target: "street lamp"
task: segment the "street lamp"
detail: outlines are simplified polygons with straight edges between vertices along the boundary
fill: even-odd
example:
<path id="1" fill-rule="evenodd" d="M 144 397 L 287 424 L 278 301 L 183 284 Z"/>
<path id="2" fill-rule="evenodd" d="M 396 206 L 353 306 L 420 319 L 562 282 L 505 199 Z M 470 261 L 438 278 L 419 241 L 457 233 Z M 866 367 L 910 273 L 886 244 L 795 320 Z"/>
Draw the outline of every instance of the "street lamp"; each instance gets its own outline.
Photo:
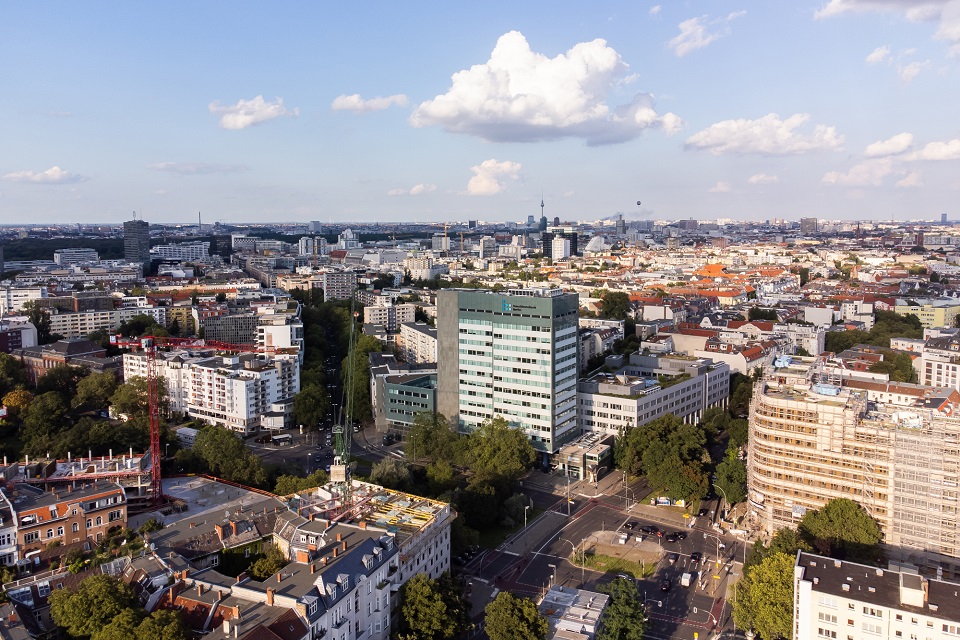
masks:
<path id="1" fill-rule="evenodd" d="M 170 443 L 166 443 L 165 446 L 165 457 L 169 458 L 169 447 Z"/>
<path id="2" fill-rule="evenodd" d="M 525 505 L 524 508 L 524 528 L 526 528 L 527 524 L 527 513 L 530 507 L 530 505 Z"/>
<path id="3" fill-rule="evenodd" d="M 580 587 L 584 589 L 585 583 L 585 553 L 582 546 L 586 539 L 585 537 L 581 543 L 581 580 Z M 560 541 L 571 545 L 572 552 L 574 556 L 574 566 L 576 566 L 576 546 L 573 542 L 561 538 Z"/>
<path id="4" fill-rule="evenodd" d="M 307 470 L 308 476 L 312 471 L 312 457 L 311 459 L 312 453 L 308 452 L 307 457 L 308 455 L 308 463 Z"/>
<path id="5" fill-rule="evenodd" d="M 548 564 L 547 566 L 551 569 L 551 573 L 548 588 L 552 588 L 556 570 L 556 565 L 552 564 Z"/>

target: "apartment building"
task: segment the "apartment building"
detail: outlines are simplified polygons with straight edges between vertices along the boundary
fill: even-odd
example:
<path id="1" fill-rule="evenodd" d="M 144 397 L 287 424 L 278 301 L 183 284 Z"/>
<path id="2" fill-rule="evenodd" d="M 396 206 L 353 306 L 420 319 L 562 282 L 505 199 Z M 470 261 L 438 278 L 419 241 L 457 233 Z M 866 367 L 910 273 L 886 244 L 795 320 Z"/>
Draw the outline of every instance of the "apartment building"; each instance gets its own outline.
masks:
<path id="1" fill-rule="evenodd" d="M 48 370 L 60 365 L 69 364 L 78 364 L 77 359 L 83 359 L 85 365 L 91 361 L 100 360 L 104 361 L 104 368 L 110 359 L 106 358 L 106 350 L 98 344 L 84 338 L 73 338 L 60 340 L 51 344 L 27 347 L 15 350 L 11 353 L 20 358 L 25 367 L 28 378 L 35 384 Z"/>
<path id="2" fill-rule="evenodd" d="M 917 640 L 950 639 L 960 636 L 960 584 L 921 576 L 914 568 L 893 566 L 885 569 L 839 560 L 799 551 L 794 568 L 793 638 L 828 639 L 876 638 L 880 640 Z"/>
<path id="3" fill-rule="evenodd" d="M 171 261 L 184 262 L 193 262 L 208 261 L 210 258 L 209 252 L 210 242 L 202 242 L 196 241 L 194 242 L 178 243 L 154 246 L 150 251 L 152 258 Z"/>
<path id="4" fill-rule="evenodd" d="M 111 331 L 137 316 L 144 315 L 151 317 L 156 323 L 162 326 L 166 324 L 166 307 L 131 307 L 107 310 L 102 310 L 71 312 L 54 311 L 50 315 L 50 332 L 69 338 L 81 338 L 98 331 Z"/>
<path id="5" fill-rule="evenodd" d="M 98 482 L 91 485 L 74 489 L 71 484 L 50 492 L 24 484 L 18 485 L 7 497 L 17 528 L 17 541 L 19 557 L 26 558 L 31 552 L 41 550 L 53 542 L 68 544 L 86 540 L 98 544 L 105 536 L 108 530 L 114 527 L 125 527 L 127 519 L 127 504 L 124 488 L 114 482 Z"/>
<path id="6" fill-rule="evenodd" d="M 28 347 L 36 346 L 37 342 L 37 330 L 35 326 L 28 321 L 26 317 L 11 317 L 0 320 L 0 352 L 9 353 L 17 349 Z"/>
<path id="7" fill-rule="evenodd" d="M 880 524 L 890 557 L 950 576 L 960 576 L 960 515 L 956 507 L 960 494 L 960 393 L 954 389 L 856 379 L 856 373 L 816 358 L 783 358 L 779 358 L 755 386 L 749 414 L 748 491 L 751 513 L 760 529 L 770 535 L 783 526 L 795 526 L 808 509 L 817 509 L 833 498 L 849 498 L 861 504 Z"/>
<path id="8" fill-rule="evenodd" d="M 123 222 L 124 254 L 125 260 L 142 265 L 144 273 L 149 272 L 150 262 L 150 230 L 148 221 L 137 219 Z"/>
<path id="9" fill-rule="evenodd" d="M 17 286 L 7 285 L 0 288 L 0 315 L 4 315 L 14 313 L 22 312 L 25 303 L 47 297 L 48 293 L 47 288 L 42 286 Z"/>
<path id="10" fill-rule="evenodd" d="M 243 313 L 225 314 L 209 317 L 203 321 L 202 326 L 204 331 L 203 335 L 205 339 L 234 344 L 249 345 L 256 345 L 259 323 L 257 315 L 251 312 Z"/>
<path id="11" fill-rule="evenodd" d="M 581 431 L 620 437 L 629 429 L 645 424 L 664 415 L 671 414 L 688 423 L 697 423 L 708 408 L 726 406 L 728 400 L 730 369 L 727 364 L 675 354 L 647 355 L 636 353 L 631 356 L 628 364 L 615 373 L 599 373 L 578 382 L 578 417 Z"/>
<path id="12" fill-rule="evenodd" d="M 399 325 L 400 330 L 396 340 L 396 344 L 404 361 L 413 364 L 436 363 L 438 350 L 437 329 L 422 322 L 407 322 Z"/>
<path id="13" fill-rule="evenodd" d="M 415 311 L 416 307 L 414 304 L 406 303 L 405 304 L 382 306 L 370 306 L 364 307 L 364 323 L 383 326 L 388 331 L 396 331 L 402 323 L 411 323 L 415 321 Z"/>
<path id="14" fill-rule="evenodd" d="M 95 249 L 89 248 L 66 248 L 55 250 L 53 257 L 54 263 L 59 266 L 67 266 L 80 263 L 99 262 L 99 254 Z"/>
<path id="15" fill-rule="evenodd" d="M 955 298 L 931 298 L 922 300 L 910 299 L 897 299 L 894 311 L 901 315 L 913 315 L 918 318 L 924 328 L 953 327 L 957 317 L 960 313 L 960 302 Z"/>
<path id="16" fill-rule="evenodd" d="M 300 390 L 299 365 L 296 355 L 280 354 L 273 356 L 260 356 L 250 353 L 233 356 L 210 356 L 179 350 L 158 353 L 157 364 L 158 374 L 166 380 L 170 411 L 220 425 L 244 435 L 257 431 L 264 427 L 264 417 L 268 414 L 278 412 L 287 417 L 292 409 L 293 398 Z M 124 379 L 147 376 L 147 360 L 145 354 L 133 353 L 123 355 Z"/>
<path id="17" fill-rule="evenodd" d="M 578 436 L 576 403 L 578 362 L 578 295 L 560 290 L 530 288 L 503 292 L 445 289 L 438 293 L 438 410 L 451 419 L 461 432 L 472 432 L 486 420 L 499 416 L 526 434 L 534 448 L 546 455 L 558 451 L 562 445 Z"/>
<path id="18" fill-rule="evenodd" d="M 914 365 L 918 372 L 918 379 L 921 384 L 928 385 L 944 386 L 960 390 L 960 335 L 947 336 L 929 338 L 922 346 L 919 361 Z"/>
<path id="19" fill-rule="evenodd" d="M 332 300 L 341 299 L 348 300 L 353 296 L 357 289 L 357 277 L 355 272 L 351 271 L 328 271 L 323 274 L 323 280 L 322 287 L 324 296 L 324 300 Z"/>

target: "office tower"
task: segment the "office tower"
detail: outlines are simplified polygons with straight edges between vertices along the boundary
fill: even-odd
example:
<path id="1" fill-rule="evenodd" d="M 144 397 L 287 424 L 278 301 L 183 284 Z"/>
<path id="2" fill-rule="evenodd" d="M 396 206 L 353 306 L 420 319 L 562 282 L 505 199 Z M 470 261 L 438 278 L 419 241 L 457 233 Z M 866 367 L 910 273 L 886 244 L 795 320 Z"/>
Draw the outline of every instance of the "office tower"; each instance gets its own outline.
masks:
<path id="1" fill-rule="evenodd" d="M 801 233 L 806 234 L 813 234 L 817 233 L 818 229 L 818 218 L 801 218 L 800 223 L 800 229 Z"/>
<path id="2" fill-rule="evenodd" d="M 498 416 L 505 418 L 511 427 L 522 429 L 538 452 L 550 454 L 579 435 L 576 414 L 578 337 L 578 295 L 557 289 L 521 289 L 502 292 L 447 289 L 439 291 L 437 307 L 438 351 L 438 410 L 463 432 L 472 432 L 486 420 Z"/>
<path id="3" fill-rule="evenodd" d="M 948 221 L 947 216 L 949 215 L 946 213 L 941 213 L 941 222 L 942 224 L 946 224 Z"/>
<path id="4" fill-rule="evenodd" d="M 124 230 L 124 257 L 127 261 L 142 264 L 144 269 L 144 275 L 148 275 L 150 267 L 150 238 L 149 223 L 144 220 L 131 220 L 124 222 L 123 226 Z"/>
<path id="5" fill-rule="evenodd" d="M 558 260 L 579 254 L 578 239 L 578 235 L 574 227 L 568 226 L 563 227 L 550 227 L 542 234 L 543 250 L 544 257 Z M 566 255 L 554 255 L 554 240 L 559 238 L 565 239 L 569 241 L 569 246 L 561 245 L 561 248 L 566 248 Z"/>

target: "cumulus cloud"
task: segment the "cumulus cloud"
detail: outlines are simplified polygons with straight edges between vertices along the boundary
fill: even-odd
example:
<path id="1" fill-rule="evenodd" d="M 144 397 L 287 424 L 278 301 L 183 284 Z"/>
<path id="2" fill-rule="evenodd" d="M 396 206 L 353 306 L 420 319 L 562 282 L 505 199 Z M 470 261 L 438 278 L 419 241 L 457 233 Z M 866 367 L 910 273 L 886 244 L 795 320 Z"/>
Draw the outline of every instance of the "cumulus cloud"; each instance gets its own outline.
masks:
<path id="1" fill-rule="evenodd" d="M 830 185 L 854 187 L 873 186 L 880 186 L 885 178 L 893 172 L 893 164 L 891 158 L 880 158 L 863 161 L 853 166 L 847 173 L 837 172 L 829 172 L 823 176 L 822 182 Z"/>
<path id="2" fill-rule="evenodd" d="M 928 60 L 924 61 L 916 61 L 903 65 L 897 65 L 897 71 L 901 79 L 905 82 L 910 82 L 923 70 L 928 68 L 932 65 L 931 61 Z"/>
<path id="3" fill-rule="evenodd" d="M 748 178 L 748 184 L 774 184 L 779 183 L 779 178 L 775 175 L 770 175 L 763 173 L 758 173 Z"/>
<path id="4" fill-rule="evenodd" d="M 909 149 L 913 141 L 913 135 L 905 132 L 893 136 L 889 139 L 875 142 L 867 146 L 864 154 L 868 157 L 878 157 L 896 155 L 900 154 Z"/>
<path id="5" fill-rule="evenodd" d="M 386 193 L 390 196 L 417 196 L 432 192 L 436 190 L 437 186 L 433 184 L 419 183 L 408 189 L 399 188 L 390 190 Z"/>
<path id="6" fill-rule="evenodd" d="M 4 175 L 2 179 L 9 182 L 14 182 L 38 184 L 74 184 L 88 180 L 89 178 L 63 170 L 58 166 L 54 166 L 42 172 L 36 172 L 31 170 L 27 170 L 12 172 Z"/>
<path id="7" fill-rule="evenodd" d="M 895 186 L 898 188 L 915 188 L 924 186 L 923 185 L 921 172 L 917 171 L 912 171 L 903 178 L 897 182 Z"/>
<path id="8" fill-rule="evenodd" d="M 630 102 L 617 106 L 608 105 L 607 100 L 613 89 L 628 78 L 628 64 L 602 39 L 577 44 L 566 52 L 551 58 L 531 50 L 529 43 L 521 33 L 512 30 L 499 38 L 488 61 L 454 73 L 449 91 L 419 104 L 409 120 L 413 127 L 440 126 L 449 132 L 470 134 L 494 142 L 527 142 L 577 137 L 592 145 L 623 142 L 635 138 L 648 128 L 660 128 L 672 134 L 682 126 L 681 118 L 671 113 L 657 114 L 651 93 L 637 93 Z"/>
<path id="9" fill-rule="evenodd" d="M 844 139 L 842 135 L 837 134 L 835 127 L 816 124 L 811 135 L 797 131 L 810 120 L 810 114 L 795 114 L 783 120 L 774 112 L 755 120 L 739 119 L 718 122 L 688 138 L 685 144 L 688 149 L 707 150 L 715 155 L 730 154 L 792 155 L 821 151 L 832 151 L 841 149 Z"/>
<path id="10" fill-rule="evenodd" d="M 148 169 L 184 175 L 201 175 L 223 173 L 232 173 L 244 171 L 248 169 L 246 165 L 193 162 L 161 162 L 147 165 Z"/>
<path id="11" fill-rule="evenodd" d="M 360 112 L 365 112 L 389 109 L 392 106 L 406 106 L 408 103 L 408 96 L 401 94 L 397 94 L 385 97 L 377 97 L 369 99 L 364 99 L 358 94 L 339 96 L 332 101 L 331 108 L 336 111 L 341 110 Z"/>
<path id="12" fill-rule="evenodd" d="M 509 161 L 500 162 L 495 159 L 489 159 L 484 161 L 479 165 L 471 167 L 475 175 L 468 181 L 467 190 L 468 195 L 494 195 L 501 192 L 504 188 L 504 183 L 509 180 L 515 180 L 520 176 L 521 164 Z"/>
<path id="13" fill-rule="evenodd" d="M 668 45 L 678 57 L 682 57 L 692 52 L 705 47 L 718 39 L 730 34 L 730 23 L 737 18 L 745 15 L 746 11 L 732 12 L 723 18 L 710 19 L 707 15 L 685 20 L 679 24 L 680 33 L 668 42 Z"/>
<path id="14" fill-rule="evenodd" d="M 222 105 L 217 101 L 212 102 L 208 107 L 211 113 L 220 114 L 220 124 L 221 128 L 232 130 L 239 130 L 283 116 L 297 117 L 299 113 L 299 108 L 287 109 L 284 105 L 283 98 L 276 98 L 274 102 L 265 101 L 261 94 L 250 100 L 241 99 L 234 105 Z"/>
<path id="15" fill-rule="evenodd" d="M 909 155 L 908 160 L 924 160 L 931 161 L 954 160 L 960 159 L 960 138 L 944 142 L 940 141 L 931 142 L 924 146 L 920 151 Z"/>
<path id="16" fill-rule="evenodd" d="M 708 190 L 711 193 L 727 193 L 731 191 L 731 187 L 729 183 L 725 181 L 718 181 L 715 185 Z"/>
<path id="17" fill-rule="evenodd" d="M 873 50 L 865 59 L 868 64 L 877 64 L 887 59 L 890 54 L 890 50 L 889 46 L 884 45 Z"/>
<path id="18" fill-rule="evenodd" d="M 654 16 L 658 15 L 661 11 L 662 8 L 661 5 L 655 5 L 650 8 L 648 12 L 650 16 Z"/>

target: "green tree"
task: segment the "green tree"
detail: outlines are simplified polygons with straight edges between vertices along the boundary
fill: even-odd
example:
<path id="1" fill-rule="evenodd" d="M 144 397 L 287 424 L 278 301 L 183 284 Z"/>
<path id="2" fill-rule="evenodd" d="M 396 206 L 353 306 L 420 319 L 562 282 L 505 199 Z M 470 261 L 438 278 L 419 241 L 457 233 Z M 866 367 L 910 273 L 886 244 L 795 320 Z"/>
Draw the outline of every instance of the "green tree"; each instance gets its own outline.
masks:
<path id="1" fill-rule="evenodd" d="M 25 416 L 28 409 L 34 398 L 33 394 L 25 389 L 20 388 L 9 392 L 4 395 L 2 399 L 3 405 L 7 407 L 11 417 L 16 418 Z"/>
<path id="2" fill-rule="evenodd" d="M 716 467 L 716 483 L 731 506 L 743 501 L 746 497 L 746 486 L 747 476 L 745 463 L 738 458 L 736 449 L 729 449 L 727 457 Z"/>
<path id="3" fill-rule="evenodd" d="M 729 434 L 728 446 L 740 447 L 748 444 L 749 426 L 748 420 L 740 418 L 731 420 L 727 428 L 728 436 Z"/>
<path id="4" fill-rule="evenodd" d="M 360 335 L 356 340 L 353 353 L 344 358 L 341 371 L 342 380 L 344 385 L 344 394 L 349 394 L 352 405 L 352 413 L 350 417 L 357 420 L 365 419 L 372 415 L 372 407 L 370 399 L 370 380 L 369 353 L 379 352 L 382 348 L 380 341 L 368 335 Z"/>
<path id="5" fill-rule="evenodd" d="M 329 395 L 323 387 L 318 384 L 311 384 L 301 388 L 300 392 L 295 396 L 293 416 L 295 422 L 311 429 L 316 428 L 319 424 L 330 416 L 331 410 L 331 404 Z"/>
<path id="6" fill-rule="evenodd" d="M 281 475 L 277 477 L 275 488 L 273 492 L 277 495 L 283 496 L 306 490 L 324 485 L 329 481 L 329 476 L 324 470 L 320 469 L 305 477 L 301 477 L 288 475 Z"/>
<path id="7" fill-rule="evenodd" d="M 529 599 L 515 596 L 508 592 L 502 591 L 485 608 L 486 631 L 489 640 L 545 640 L 548 629 L 548 624 L 545 618 L 541 616 L 535 603 Z"/>
<path id="8" fill-rule="evenodd" d="M 76 388 L 76 394 L 71 401 L 71 405 L 75 410 L 84 411 L 103 409 L 109 404 L 111 398 L 116 391 L 118 385 L 115 375 L 109 371 L 101 373 L 92 373 L 81 379 Z"/>
<path id="9" fill-rule="evenodd" d="M 75 591 L 65 589 L 53 591 L 49 598 L 51 616 L 55 624 L 75 638 L 90 638 L 113 621 L 118 616 L 126 610 L 132 609 L 134 605 L 134 595 L 129 587 L 109 575 L 101 574 L 84 579 Z"/>
<path id="10" fill-rule="evenodd" d="M 39 306 L 36 301 L 32 300 L 24 303 L 23 308 L 27 313 L 28 320 L 37 328 L 37 342 L 41 345 L 53 342 L 56 337 L 51 332 L 51 323 L 49 311 L 45 308 Z"/>
<path id="11" fill-rule="evenodd" d="M 628 293 L 605 290 L 601 297 L 601 306 L 600 313 L 601 317 L 606 319 L 623 320 L 629 316 L 630 310 L 630 302 Z"/>
<path id="12" fill-rule="evenodd" d="M 441 459 L 433 462 L 426 467 L 426 475 L 430 488 L 431 494 L 437 496 L 453 488 L 456 484 L 456 480 L 454 470 L 451 464 L 445 460 Z"/>
<path id="13" fill-rule="evenodd" d="M 729 408 L 732 415 L 740 417 L 746 417 L 749 412 L 749 407 L 753 391 L 752 384 L 746 382 L 739 385 L 731 394 L 729 402 Z"/>
<path id="14" fill-rule="evenodd" d="M 420 640 L 437 640 L 454 638 L 458 630 L 457 626 L 440 591 L 438 582 L 421 573 L 414 576 L 400 588 L 400 602 L 399 637 Z"/>
<path id="15" fill-rule="evenodd" d="M 752 306 L 748 313 L 748 320 L 751 321 L 757 320 L 778 321 L 778 316 L 775 309 L 765 309 L 758 306 Z"/>
<path id="16" fill-rule="evenodd" d="M 32 455 L 38 456 L 44 455 L 53 448 L 55 437 L 69 428 L 70 424 L 67 419 L 68 409 L 59 393 L 51 391 L 37 396 L 33 399 L 24 417 L 20 437 L 26 451 Z"/>
<path id="17" fill-rule="evenodd" d="M 808 511 L 801 520 L 798 528 L 799 534 L 821 554 L 841 559 L 874 562 L 882 555 L 879 545 L 882 538 L 882 533 L 878 522 L 865 511 L 858 503 L 848 499 L 833 499 L 820 509 Z"/>
<path id="18" fill-rule="evenodd" d="M 204 463 L 208 471 L 212 474 L 230 481 L 250 486 L 265 486 L 267 479 L 266 473 L 260 461 L 233 432 L 219 426 L 209 426 L 203 428 L 197 435 L 192 450 Z"/>
<path id="19" fill-rule="evenodd" d="M 0 353 L 0 397 L 2 397 L 18 388 L 25 386 L 27 383 L 27 378 L 23 364 L 20 360 L 6 353 Z"/>
<path id="20" fill-rule="evenodd" d="M 87 375 L 87 371 L 83 368 L 65 364 L 60 364 L 48 370 L 39 378 L 36 388 L 37 395 L 49 392 L 57 392 L 67 405 L 71 400 L 76 394 L 79 382 Z"/>
<path id="21" fill-rule="evenodd" d="M 183 622 L 179 612 L 165 609 L 155 611 L 149 616 L 144 619 L 136 629 L 135 635 L 136 640 L 186 640 L 190 635 Z"/>
<path id="22" fill-rule="evenodd" d="M 249 568 L 248 573 L 253 577 L 262 581 L 277 573 L 288 563 L 281 550 L 275 545 L 266 545 L 264 552 L 264 557 L 260 558 Z"/>
<path id="23" fill-rule="evenodd" d="M 775 553 L 765 558 L 758 564 L 747 569 L 736 585 L 736 599 L 733 611 L 734 622 L 741 629 L 753 629 L 764 640 L 775 640 L 779 638 L 792 639 L 794 557 L 783 553 Z"/>
<path id="24" fill-rule="evenodd" d="M 142 610 L 130 608 L 122 611 L 116 616 L 106 625 L 92 635 L 91 640 L 128 640 L 135 635 L 136 630 L 141 621 L 143 614 Z"/>
<path id="25" fill-rule="evenodd" d="M 760 563 L 765 558 L 778 553 L 787 555 L 794 558 L 799 550 L 810 552 L 812 548 L 800 535 L 795 528 L 785 527 L 776 532 L 768 547 L 757 541 L 752 547 L 750 555 L 746 562 L 745 570 Z"/>
<path id="26" fill-rule="evenodd" d="M 709 482 L 704 463 L 708 457 L 705 446 L 707 441 L 703 428 L 697 425 L 686 424 L 674 414 L 667 414 L 648 423 L 628 430 L 616 445 L 615 460 L 617 467 L 635 475 L 646 475 L 654 487 L 665 489 L 670 497 L 692 502 L 706 495 Z"/>
<path id="27" fill-rule="evenodd" d="M 409 438 L 411 450 L 416 452 L 416 456 L 451 462 L 455 459 L 458 436 L 451 427 L 446 417 L 441 414 L 426 411 L 415 414 Z"/>
<path id="28" fill-rule="evenodd" d="M 478 479 L 513 482 L 519 479 L 536 459 L 536 454 L 527 437 L 521 430 L 511 428 L 503 417 L 499 416 L 484 421 L 468 439 L 468 465 L 474 473 L 474 477 Z"/>
<path id="29" fill-rule="evenodd" d="M 372 483 L 391 489 L 403 489 L 409 486 L 412 481 L 412 476 L 410 468 L 408 464 L 395 458 L 387 457 L 378 461 L 372 465 L 369 480 Z"/>
<path id="30" fill-rule="evenodd" d="M 642 640 L 646 627 L 646 618 L 643 601 L 638 597 L 637 586 L 631 581 L 622 578 L 618 578 L 599 588 L 603 592 L 609 594 L 610 599 L 604 612 L 603 625 L 600 632 L 597 636 L 597 640 Z"/>

